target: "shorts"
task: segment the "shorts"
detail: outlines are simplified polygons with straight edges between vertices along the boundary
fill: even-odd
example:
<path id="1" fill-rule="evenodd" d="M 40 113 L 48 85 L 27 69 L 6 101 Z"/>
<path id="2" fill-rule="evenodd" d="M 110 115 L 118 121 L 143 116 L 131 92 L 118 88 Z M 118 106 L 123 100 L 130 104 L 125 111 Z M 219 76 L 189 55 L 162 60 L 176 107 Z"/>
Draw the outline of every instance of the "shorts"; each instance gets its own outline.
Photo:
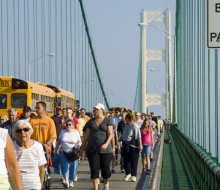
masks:
<path id="1" fill-rule="evenodd" d="M 142 157 L 143 158 L 147 156 L 150 156 L 151 148 L 152 148 L 152 144 L 148 144 L 150 145 L 143 145 L 143 149 L 141 153 Z"/>

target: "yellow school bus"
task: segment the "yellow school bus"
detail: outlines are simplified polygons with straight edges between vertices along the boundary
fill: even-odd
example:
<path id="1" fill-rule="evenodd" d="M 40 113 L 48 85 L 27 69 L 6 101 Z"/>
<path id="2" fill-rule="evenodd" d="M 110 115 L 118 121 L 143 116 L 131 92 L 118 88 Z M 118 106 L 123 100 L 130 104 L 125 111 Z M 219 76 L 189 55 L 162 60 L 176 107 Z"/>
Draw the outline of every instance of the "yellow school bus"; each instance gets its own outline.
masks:
<path id="1" fill-rule="evenodd" d="M 63 89 L 57 87 L 52 85 L 41 83 L 38 82 L 37 84 L 47 87 L 51 89 L 55 92 L 55 97 L 54 106 L 55 104 L 54 110 L 57 107 L 65 108 L 70 107 L 74 110 L 75 110 L 75 95 L 72 93 Z"/>
<path id="2" fill-rule="evenodd" d="M 48 116 L 52 116 L 54 112 L 54 100 L 55 96 L 54 91 L 49 88 L 42 86 L 39 85 L 35 83 L 12 77 L 4 76 L 0 76 L 0 113 L 8 116 L 8 111 L 10 108 L 14 108 L 18 111 L 18 115 L 23 112 L 22 111 L 24 106 L 28 106 L 31 107 L 33 113 L 35 113 L 35 110 L 36 102 L 40 101 L 44 101 L 46 103 L 47 107 L 47 112 Z"/>

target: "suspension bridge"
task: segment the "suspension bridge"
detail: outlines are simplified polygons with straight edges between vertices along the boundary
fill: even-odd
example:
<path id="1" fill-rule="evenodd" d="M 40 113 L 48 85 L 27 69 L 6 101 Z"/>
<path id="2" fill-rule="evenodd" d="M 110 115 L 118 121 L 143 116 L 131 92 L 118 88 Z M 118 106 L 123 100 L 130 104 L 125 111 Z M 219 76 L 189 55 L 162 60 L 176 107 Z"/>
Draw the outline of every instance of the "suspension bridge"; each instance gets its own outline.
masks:
<path id="1" fill-rule="evenodd" d="M 176 13 L 175 34 L 171 33 L 170 13 L 168 9 L 159 11 L 141 10 L 142 17 L 139 23 L 141 43 L 139 65 L 134 110 L 146 113 L 149 106 L 154 105 L 164 106 L 166 110 L 166 116 L 170 121 L 170 128 L 164 131 L 160 141 L 157 146 L 156 156 L 152 165 L 153 173 L 149 176 L 138 173 L 138 183 L 124 184 L 123 177 L 119 178 L 119 173 L 111 178 L 114 189 L 163 189 L 208 189 L 212 190 L 220 188 L 219 145 L 219 80 L 219 49 L 209 49 L 206 44 L 207 38 L 206 28 L 207 18 L 207 5 L 206 0 L 176 0 Z M 103 102 L 109 108 L 109 104 L 106 93 L 106 89 L 109 84 L 103 84 L 102 78 L 92 41 L 88 21 L 82 0 L 76 1 L 49 0 L 45 1 L 23 0 L 16 1 L 12 0 L 0 0 L 0 7 L 0 72 L 2 76 L 12 76 L 34 82 L 40 82 L 58 86 L 74 93 L 80 101 L 81 106 L 89 110 L 96 102 Z M 164 76 L 166 84 L 163 94 L 151 94 L 147 93 L 146 68 L 147 61 L 164 60 L 165 66 Z M 146 49 L 146 31 L 148 27 L 153 27 L 164 34 L 166 43 L 164 49 Z M 79 166 L 79 179 L 76 183 L 77 189 L 88 189 L 89 184 L 89 169 L 85 162 Z M 57 189 L 61 189 L 58 178 L 53 175 L 55 179 L 53 186 Z M 166 24 L 164 29 L 158 26 L 157 21 Z M 171 144 L 164 144 L 163 139 L 171 139 Z"/>

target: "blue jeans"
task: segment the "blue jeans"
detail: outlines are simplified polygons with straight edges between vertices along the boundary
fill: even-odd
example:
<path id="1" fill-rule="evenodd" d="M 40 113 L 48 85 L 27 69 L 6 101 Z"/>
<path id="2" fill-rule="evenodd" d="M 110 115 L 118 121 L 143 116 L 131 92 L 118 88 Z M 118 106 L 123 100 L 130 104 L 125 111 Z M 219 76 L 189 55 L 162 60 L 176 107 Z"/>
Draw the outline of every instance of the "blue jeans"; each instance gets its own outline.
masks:
<path id="1" fill-rule="evenodd" d="M 143 149 L 141 153 L 142 157 L 143 158 L 147 156 L 150 156 L 151 148 L 152 148 L 152 144 L 148 144 L 150 145 L 143 145 Z"/>
<path id="2" fill-rule="evenodd" d="M 61 172 L 63 177 L 68 178 L 73 181 L 74 181 L 75 178 L 77 173 L 78 167 L 78 160 L 72 161 L 74 162 L 69 162 L 66 158 L 64 154 L 60 152 L 59 155 L 59 159 L 61 168 Z"/>

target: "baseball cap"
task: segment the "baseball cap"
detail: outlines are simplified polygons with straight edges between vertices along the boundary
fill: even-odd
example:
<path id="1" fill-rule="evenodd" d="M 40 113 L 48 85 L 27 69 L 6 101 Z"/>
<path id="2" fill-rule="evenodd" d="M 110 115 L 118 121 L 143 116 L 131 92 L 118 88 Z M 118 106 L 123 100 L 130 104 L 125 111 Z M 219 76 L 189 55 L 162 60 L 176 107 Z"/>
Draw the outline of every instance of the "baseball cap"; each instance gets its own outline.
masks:
<path id="1" fill-rule="evenodd" d="M 26 106 L 23 108 L 23 112 L 29 112 L 30 110 L 30 113 L 32 109 L 28 106 Z"/>
<path id="2" fill-rule="evenodd" d="M 142 115 L 138 112 L 137 111 L 135 115 L 137 116 L 141 116 Z"/>
<path id="3" fill-rule="evenodd" d="M 99 103 L 95 106 L 93 107 L 97 109 L 101 109 L 105 110 L 105 106 L 103 104 Z"/>

